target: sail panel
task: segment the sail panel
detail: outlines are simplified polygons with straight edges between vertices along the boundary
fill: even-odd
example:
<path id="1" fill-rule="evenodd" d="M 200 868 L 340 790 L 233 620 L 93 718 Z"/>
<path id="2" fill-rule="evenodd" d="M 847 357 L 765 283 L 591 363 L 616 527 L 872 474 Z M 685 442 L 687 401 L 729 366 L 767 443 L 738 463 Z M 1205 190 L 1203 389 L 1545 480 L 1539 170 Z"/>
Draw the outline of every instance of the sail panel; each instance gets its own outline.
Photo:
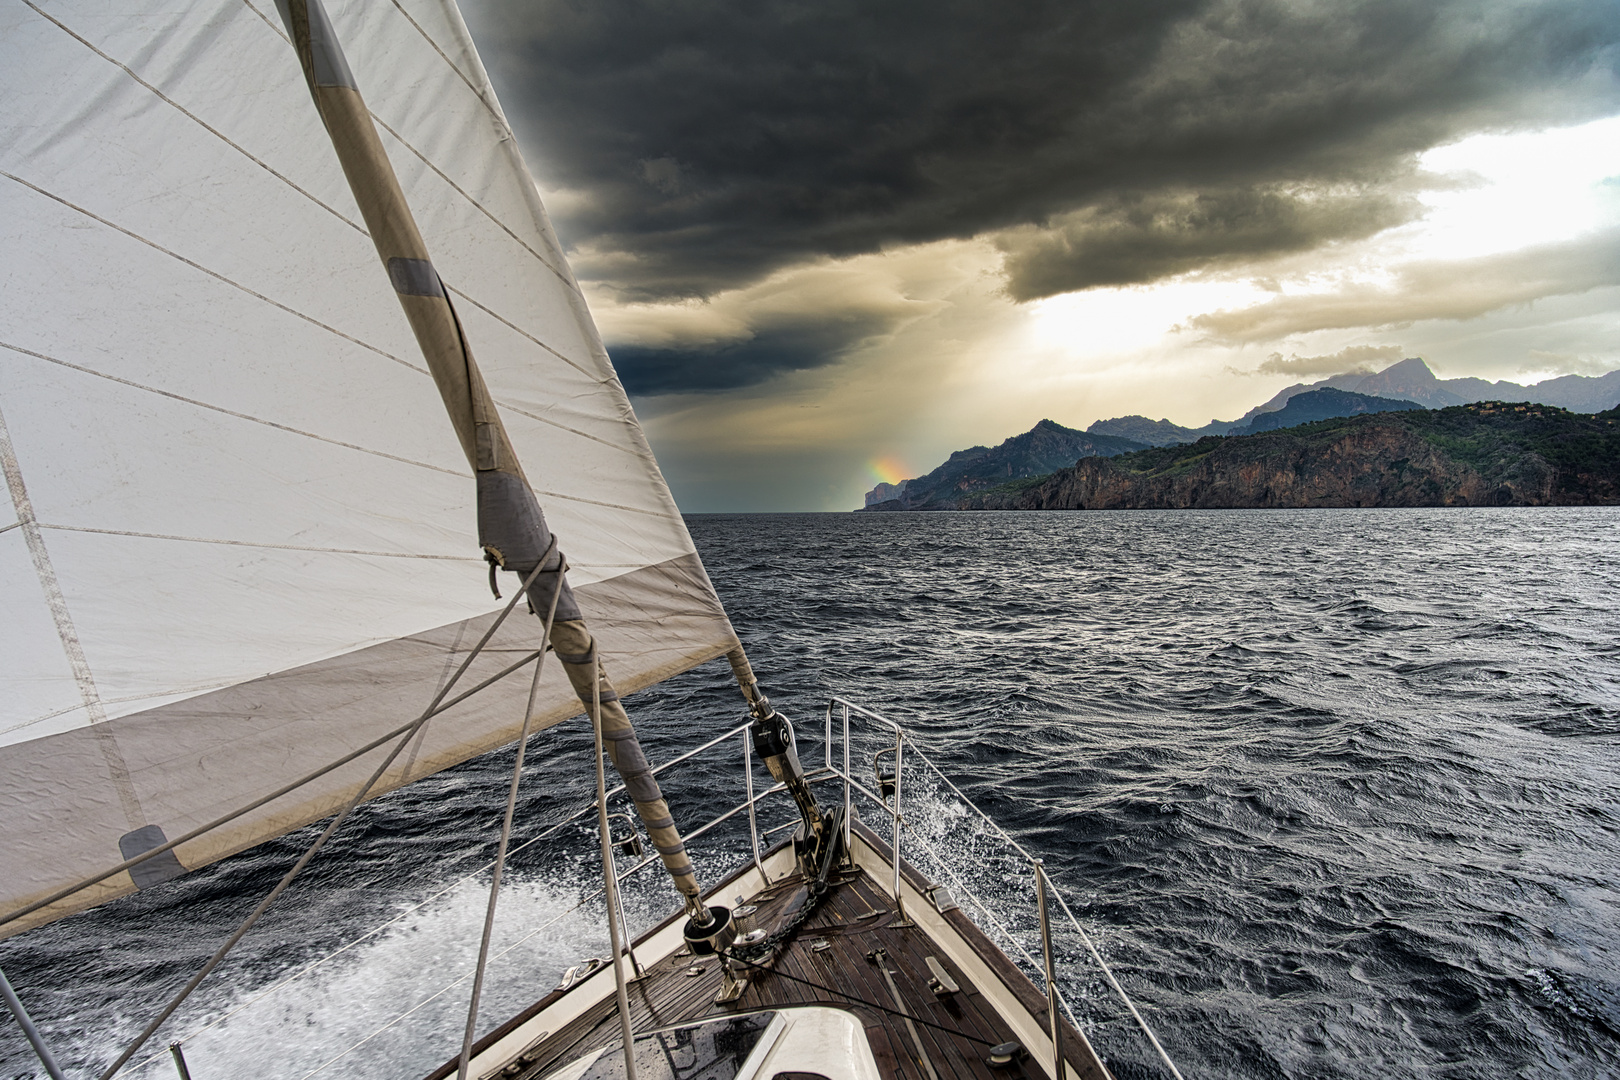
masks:
<path id="1" fill-rule="evenodd" d="M 1 911 L 122 861 L 119 838 L 153 825 L 171 837 L 331 760 L 418 712 L 496 610 L 477 545 L 472 476 L 339 167 L 272 5 L 229 0 L 175 6 L 160 0 L 66 0 L 0 12 L 0 256 L 9 296 L 0 313 L 0 403 L 38 530 L 0 526 L 0 639 L 9 657 L 0 678 Z M 570 575 L 620 688 L 630 691 L 728 651 L 735 638 L 609 361 L 453 3 L 368 4 L 353 0 L 327 6 L 511 438 L 571 566 Z M 525 680 L 511 678 L 435 721 L 383 790 L 509 741 L 521 726 Z M 181 850 L 179 863 L 191 868 L 332 812 L 370 768 L 358 763 Z M 520 610 L 468 682 L 539 646 L 539 622 Z M 536 714 L 542 725 L 579 712 L 560 670 L 548 675 Z M 135 886 L 126 874 L 52 911 L 50 918 Z M 51 569 L 48 589 L 28 537 Z"/>
<path id="2" fill-rule="evenodd" d="M 416 718 L 494 618 L 484 615 L 119 719 L 24 744 L 0 756 L 0 809 L 9 825 L 0 834 L 0 863 L 16 870 L 0 882 L 0 910 L 13 910 L 118 861 L 107 857 L 107 841 L 125 835 L 131 815 L 145 816 L 173 839 L 260 797 Z M 709 590 L 695 555 L 578 589 L 580 604 L 623 691 L 639 689 L 719 655 L 726 647 L 724 615 L 700 612 L 688 600 Z M 511 741 L 520 731 L 532 668 L 525 668 L 430 721 L 378 785 L 379 794 Z M 336 812 L 385 757 L 386 746 L 176 850 L 181 866 L 191 869 Z M 519 612 L 509 619 L 457 686 L 467 689 L 540 647 L 539 624 Z M 128 872 L 0 929 L 0 938 L 134 890 Z M 548 663 L 533 727 L 538 730 L 581 712 L 559 663 Z"/>

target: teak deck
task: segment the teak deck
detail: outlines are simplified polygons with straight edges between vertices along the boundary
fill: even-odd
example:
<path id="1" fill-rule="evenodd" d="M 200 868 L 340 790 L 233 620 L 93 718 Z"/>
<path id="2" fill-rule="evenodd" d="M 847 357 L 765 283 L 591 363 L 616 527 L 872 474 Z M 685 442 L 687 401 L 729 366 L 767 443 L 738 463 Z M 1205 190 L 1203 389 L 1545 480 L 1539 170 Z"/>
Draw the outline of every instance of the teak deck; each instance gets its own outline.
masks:
<path id="1" fill-rule="evenodd" d="M 1049 1043 L 1015 1066 L 992 1069 L 987 1057 L 990 1046 L 1019 1039 L 985 991 L 1046 1026 L 1046 997 L 957 909 L 942 916 L 993 974 L 998 986 L 981 987 L 920 927 L 902 920 L 889 893 L 859 866 L 837 878 L 819 907 L 764 967 L 735 968 L 750 981 L 738 1001 L 716 1005 L 723 974 L 718 958 L 673 954 L 644 964 L 644 976 L 628 984 L 633 1029 L 638 1033 L 713 1017 L 793 1005 L 828 1005 L 849 1011 L 862 1020 L 881 1074 L 901 1080 L 930 1080 L 901 1009 L 915 1021 L 916 1036 L 940 1080 L 1037 1080 L 1049 1076 Z M 616 999 L 611 993 L 576 1018 L 544 1036 L 517 1070 L 496 1069 L 502 1080 L 536 1080 L 562 1064 L 621 1040 Z M 796 873 L 745 899 L 759 909 L 739 922 L 739 931 L 773 927 L 780 912 L 795 902 Z M 1111 1080 L 1074 1028 L 1062 1023 L 1070 1076 L 1083 1080 Z M 480 1052 L 563 996 L 555 991 L 479 1043 Z M 930 989 L 927 957 L 933 956 L 960 987 L 958 992 L 937 997 Z M 888 848 L 873 833 L 858 825 L 859 841 L 887 862 Z M 882 948 L 900 1000 L 898 1006 L 878 966 L 867 955 Z M 908 885 L 919 893 L 928 883 L 903 862 Z M 713 893 L 728 905 L 734 900 L 730 880 Z M 433 1080 L 455 1075 L 452 1061 L 427 1078 Z M 473 1076 L 491 1076 L 489 1064 L 479 1062 Z M 908 915 L 916 904 L 907 895 Z M 643 946 L 657 930 L 637 941 Z"/>

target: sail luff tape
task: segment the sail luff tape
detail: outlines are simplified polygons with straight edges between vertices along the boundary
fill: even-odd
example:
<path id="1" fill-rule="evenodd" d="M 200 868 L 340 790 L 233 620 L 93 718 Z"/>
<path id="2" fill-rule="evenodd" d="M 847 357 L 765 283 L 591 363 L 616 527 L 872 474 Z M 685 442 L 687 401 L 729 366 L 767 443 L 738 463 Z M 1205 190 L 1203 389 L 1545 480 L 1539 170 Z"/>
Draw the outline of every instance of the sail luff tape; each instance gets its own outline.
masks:
<path id="1" fill-rule="evenodd" d="M 277 0 L 289 34 L 299 54 L 309 88 L 371 236 L 445 403 L 468 461 L 477 469 L 480 460 L 500 462 L 520 476 L 503 431 L 481 433 L 489 447 L 480 455 L 478 422 L 500 424 L 481 397 L 488 397 L 461 333 L 460 327 L 372 119 L 320 0 Z"/>
<path id="2" fill-rule="evenodd" d="M 727 659 L 739 684 L 746 686 L 757 682 L 745 652 L 740 644 L 727 653 Z"/>
<path id="3" fill-rule="evenodd" d="M 444 401 L 466 456 L 477 474 L 480 544 L 495 550 L 506 568 L 527 572 L 551 536 L 481 377 L 381 140 L 320 0 L 276 0 L 317 107 L 372 237 Z M 587 654 L 587 668 L 563 662 L 566 673 L 588 711 L 598 700 L 606 744 L 616 767 L 622 754 L 631 773 L 619 772 L 679 891 L 691 898 L 701 894 L 694 871 L 617 694 L 595 657 L 595 643 L 580 618 L 564 576 L 558 573 L 554 587 L 561 591 L 550 638 L 560 656 Z"/>

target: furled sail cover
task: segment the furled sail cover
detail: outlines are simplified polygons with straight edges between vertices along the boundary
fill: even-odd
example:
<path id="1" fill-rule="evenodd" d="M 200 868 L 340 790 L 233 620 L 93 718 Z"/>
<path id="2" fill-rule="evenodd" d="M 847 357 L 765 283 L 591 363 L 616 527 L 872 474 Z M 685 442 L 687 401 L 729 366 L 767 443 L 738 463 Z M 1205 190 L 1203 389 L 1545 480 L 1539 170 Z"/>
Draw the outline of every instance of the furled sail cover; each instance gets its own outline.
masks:
<path id="1" fill-rule="evenodd" d="M 418 716 L 497 612 L 475 535 L 474 480 L 359 215 L 271 0 L 9 0 L 0 11 L 0 358 L 0 451 L 9 499 L 0 505 L 0 913 L 12 911 L 250 802 Z M 459 14 L 448 0 L 331 0 L 329 13 L 515 444 L 571 566 L 570 577 L 617 684 L 634 690 L 728 651 L 736 642 L 580 296 Z M 377 752 L 149 863 L 0 929 L 6 935 L 232 853 L 335 811 L 375 766 Z M 527 669 L 434 719 L 379 787 L 386 791 L 506 742 L 519 731 Z M 519 610 L 460 684 L 467 688 L 542 645 L 539 621 Z M 577 714 L 578 702 L 557 665 L 549 665 L 536 724 Z"/>

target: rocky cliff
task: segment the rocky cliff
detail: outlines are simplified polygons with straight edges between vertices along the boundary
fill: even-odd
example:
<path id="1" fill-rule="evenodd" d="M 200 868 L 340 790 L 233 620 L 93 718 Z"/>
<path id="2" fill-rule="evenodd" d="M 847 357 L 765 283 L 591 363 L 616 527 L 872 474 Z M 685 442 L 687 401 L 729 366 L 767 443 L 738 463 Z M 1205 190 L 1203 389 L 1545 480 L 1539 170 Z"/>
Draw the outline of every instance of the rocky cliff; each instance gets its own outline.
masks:
<path id="1" fill-rule="evenodd" d="M 1086 459 L 1045 479 L 981 493 L 958 501 L 960 509 L 1121 509 L 1592 505 L 1620 503 L 1620 410 L 1588 417 L 1534 404 L 1483 403 L 1430 411 L 1366 414 L 1248 436 L 1202 439 L 1191 445 L 1152 449 L 1112 459 Z"/>

